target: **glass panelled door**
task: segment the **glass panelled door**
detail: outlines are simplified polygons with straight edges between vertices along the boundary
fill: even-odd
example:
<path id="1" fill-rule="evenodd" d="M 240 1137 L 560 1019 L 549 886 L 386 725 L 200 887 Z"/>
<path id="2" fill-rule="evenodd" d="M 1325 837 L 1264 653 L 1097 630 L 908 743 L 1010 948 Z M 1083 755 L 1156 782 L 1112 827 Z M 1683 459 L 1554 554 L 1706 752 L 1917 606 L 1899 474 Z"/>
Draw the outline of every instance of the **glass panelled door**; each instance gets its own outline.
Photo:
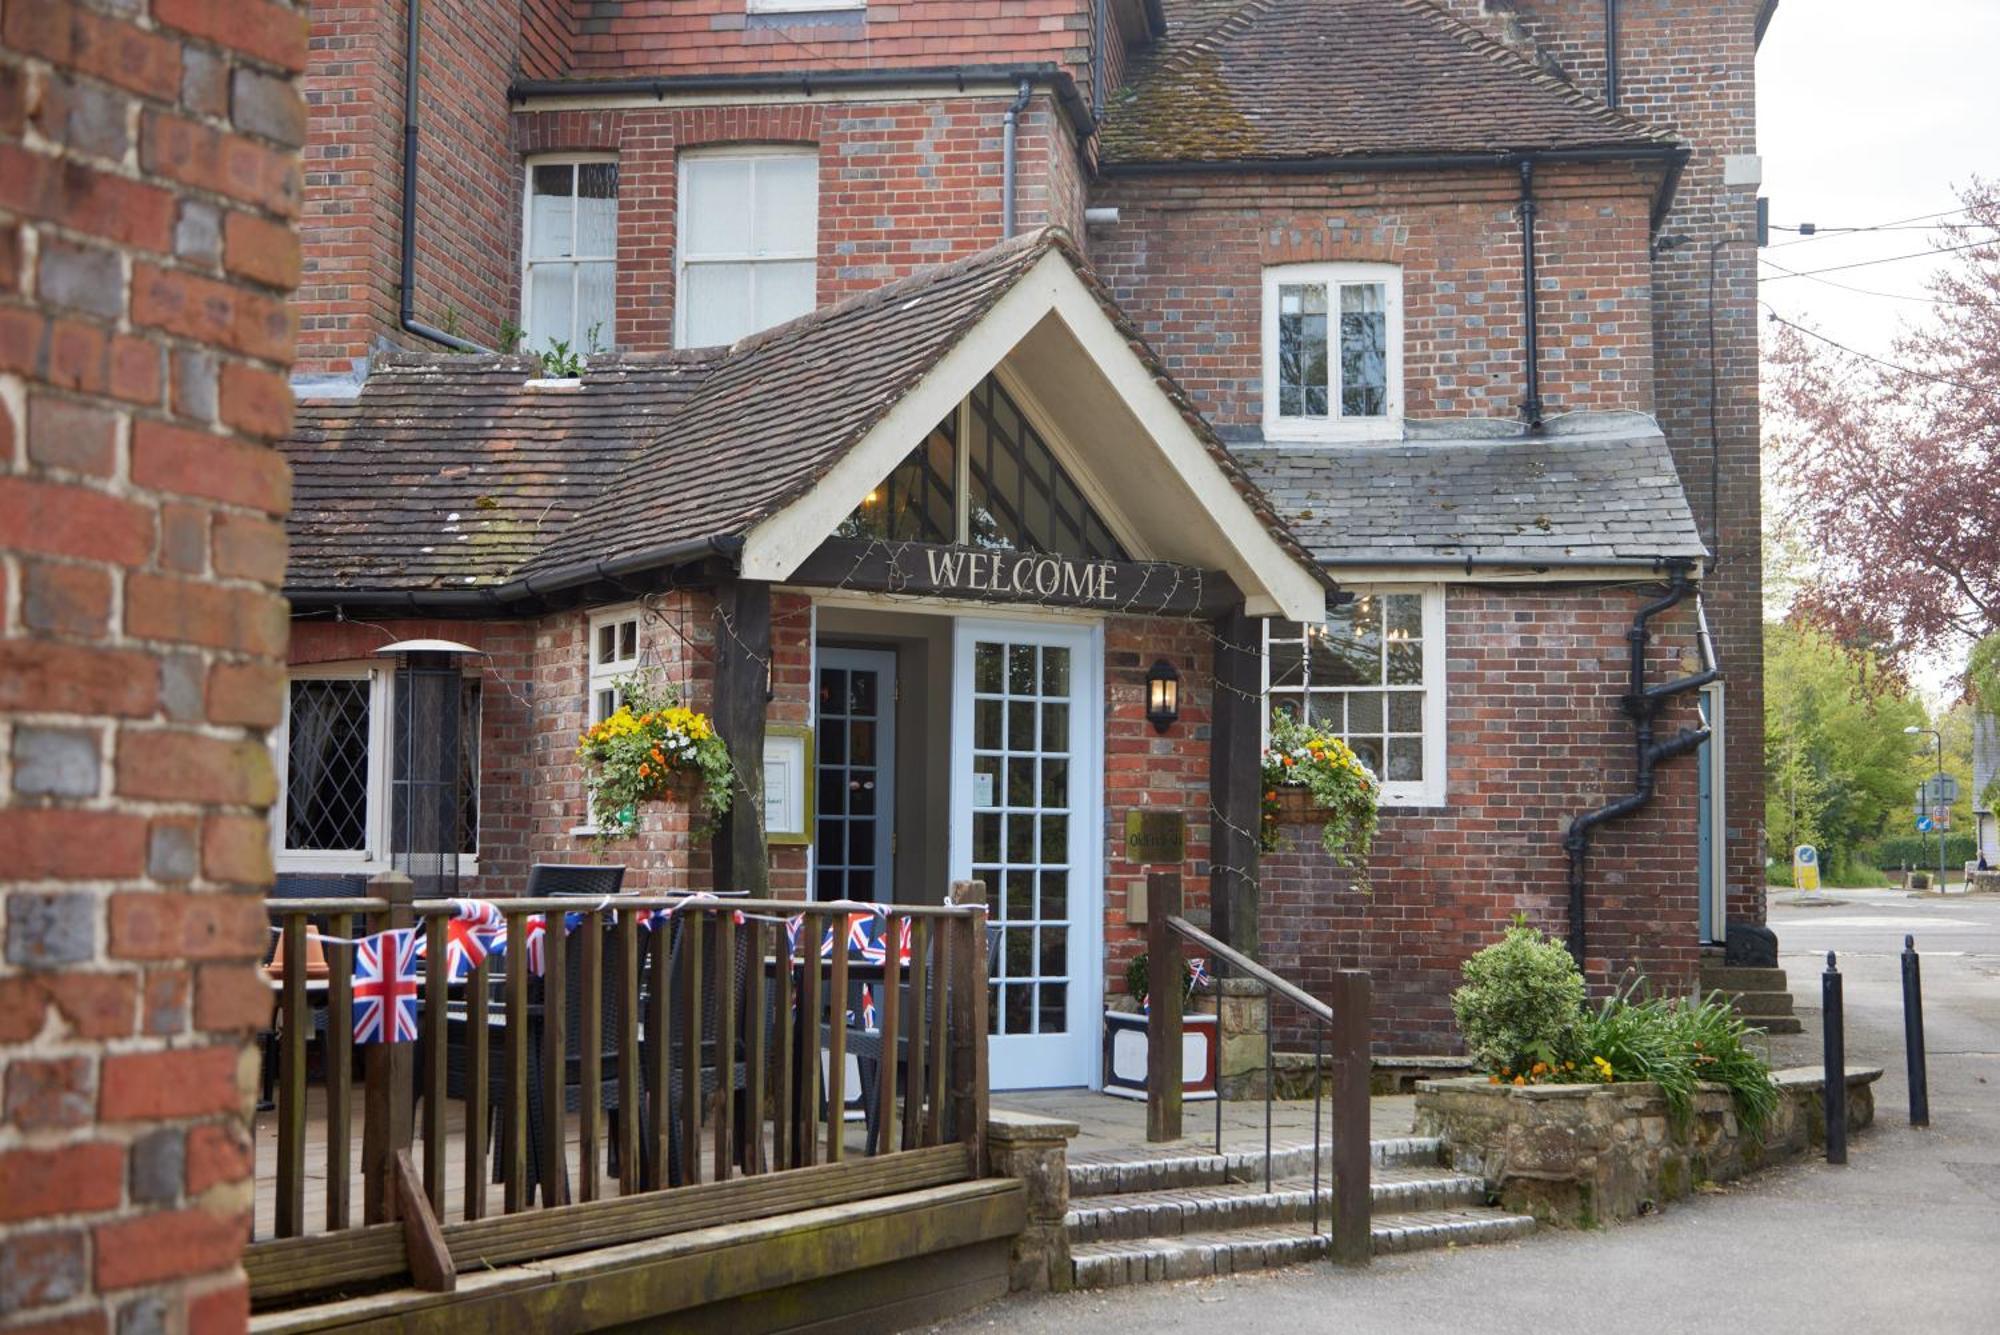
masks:
<path id="1" fill-rule="evenodd" d="M 985 882 L 991 924 L 1001 929 L 989 996 L 990 1074 L 995 1089 L 1094 1084 L 1098 1015 L 1102 1002 L 1100 935 L 1102 888 L 1099 820 L 1101 705 L 1100 647 L 1096 629 L 961 622 L 956 627 L 952 805 L 953 876 Z"/>
<path id="2" fill-rule="evenodd" d="M 894 730 L 896 657 L 892 651 L 823 648 L 818 651 L 815 895 L 818 900 L 848 899 L 885 903 L 893 897 Z"/>

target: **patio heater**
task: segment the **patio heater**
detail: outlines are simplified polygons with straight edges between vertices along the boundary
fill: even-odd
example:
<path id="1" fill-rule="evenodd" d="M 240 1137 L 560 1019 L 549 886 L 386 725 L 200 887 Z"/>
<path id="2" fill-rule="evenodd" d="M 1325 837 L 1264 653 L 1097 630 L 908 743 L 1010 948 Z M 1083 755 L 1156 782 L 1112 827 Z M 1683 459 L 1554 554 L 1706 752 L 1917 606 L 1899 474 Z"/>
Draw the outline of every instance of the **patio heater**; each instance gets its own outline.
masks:
<path id="1" fill-rule="evenodd" d="M 465 676 L 466 660 L 483 651 L 447 640 L 421 639 L 391 643 L 376 652 L 397 660 L 391 711 L 391 748 L 392 762 L 389 843 L 390 865 L 409 876 L 418 899 L 455 897 L 458 893 L 460 855 L 472 852 L 476 815 L 469 807 L 476 789 L 471 778 L 478 750 L 476 680 Z"/>

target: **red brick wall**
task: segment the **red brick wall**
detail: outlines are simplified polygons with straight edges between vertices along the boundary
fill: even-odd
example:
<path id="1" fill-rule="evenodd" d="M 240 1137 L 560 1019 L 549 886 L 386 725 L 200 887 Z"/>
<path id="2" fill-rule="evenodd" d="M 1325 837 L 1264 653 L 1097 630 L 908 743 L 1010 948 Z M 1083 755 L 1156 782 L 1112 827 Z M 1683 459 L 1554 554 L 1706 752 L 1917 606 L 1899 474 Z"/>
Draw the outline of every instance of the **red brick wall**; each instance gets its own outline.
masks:
<path id="1" fill-rule="evenodd" d="M 1123 858 L 1126 815 L 1134 809 L 1157 808 L 1182 811 L 1187 819 L 1183 886 L 1187 908 L 1207 912 L 1210 826 L 1209 755 L 1214 640 L 1206 622 L 1159 618 L 1114 617 L 1105 625 L 1105 964 L 1107 993 L 1123 992 L 1125 971 L 1133 957 L 1145 950 L 1146 928 L 1126 924 L 1130 894 L 1144 887 L 1148 872 L 1172 870 L 1163 866 L 1143 867 Z M 1180 718 L 1164 735 L 1146 720 L 1146 674 L 1158 658 L 1172 663 L 1180 674 Z"/>
<path id="2" fill-rule="evenodd" d="M 1092 203 L 1120 207 L 1121 221 L 1091 237 L 1092 262 L 1201 410 L 1219 426 L 1256 426 L 1261 414 L 1261 284 L 1264 265 L 1317 260 L 1385 261 L 1403 265 L 1405 411 L 1408 418 L 1517 417 L 1523 392 L 1521 260 L 1517 174 L 1495 172 L 1394 176 L 1110 178 L 1093 190 Z M 1542 392 L 1548 413 L 1653 407 L 1652 311 L 1646 228 L 1653 179 L 1625 166 L 1544 171 L 1537 176 Z"/>
<path id="3" fill-rule="evenodd" d="M 818 303 L 825 305 L 877 287 L 923 268 L 977 252 L 1001 240 L 1001 127 L 1008 98 L 523 113 L 516 118 L 521 153 L 616 151 L 620 165 L 617 343 L 643 352 L 673 345 L 678 151 L 701 146 L 758 143 L 818 145 L 820 166 Z M 1023 230 L 1053 219 L 1081 232 L 1082 187 L 1072 135 L 1050 98 L 1039 95 L 1024 115 L 1018 142 L 1018 220 Z"/>
<path id="4" fill-rule="evenodd" d="M 1754 188 L 1722 186 L 1724 157 L 1756 152 L 1755 25 L 1764 0 L 1652 0 L 1620 8 L 1620 109 L 1673 130 L 1693 150 L 1661 233 L 1690 239 L 1656 258 L 1653 274 L 1656 407 L 1705 535 L 1712 509 L 1720 518 L 1720 568 L 1707 582 L 1710 614 L 1726 670 L 1729 917 L 1736 921 L 1764 921 L 1761 525 Z M 1604 96 L 1604 13 L 1600 0 L 1448 0 L 1461 17 L 1512 30 L 1522 49 L 1553 64 L 1592 96 Z M 1715 293 L 1716 448 L 1720 463 L 1719 503 L 1711 506 L 1708 324 L 1712 261 Z"/>
<path id="5" fill-rule="evenodd" d="M 781 69 L 862 69 L 1044 63 L 1068 65 L 1082 84 L 1086 79 L 1091 27 L 1088 0 L 924 0 L 893 4 L 875 3 L 862 10 L 798 15 L 749 15 L 744 0 L 631 0 L 615 5 L 579 0 L 573 74 L 581 78 L 656 74 L 735 73 Z"/>
<path id="6" fill-rule="evenodd" d="M 296 281 L 301 109 L 293 79 L 306 60 L 306 25 L 295 5 L 259 0 L 223 7 L 183 0 L 136 4 L 9 0 L 0 11 L 0 661 L 0 861 L 6 881 L 0 925 L 0 1322 L 9 1330 L 243 1330 L 248 1315 L 239 1255 L 248 1231 L 250 1035 L 268 1023 L 271 1002 L 254 965 L 267 940 L 261 894 L 270 877 L 265 818 L 273 778 L 262 736 L 277 716 L 287 621 L 280 598 L 289 476 L 269 442 L 289 429 L 293 328 L 283 298 Z"/>
<path id="7" fill-rule="evenodd" d="M 1459 1046 L 1449 1002 L 1463 959 L 1497 937 L 1517 913 L 1559 940 L 1568 933 L 1567 863 L 1562 844 L 1570 819 L 1629 791 L 1633 780 L 1633 733 L 1617 706 L 1630 666 L 1625 634 L 1639 601 L 1637 592 L 1454 588 L 1447 589 L 1447 800 L 1444 808 L 1385 808 L 1366 891 L 1356 889 L 1320 850 L 1317 826 L 1289 827 L 1288 847 L 1261 860 L 1263 953 L 1273 968 L 1317 995 L 1326 995 L 1335 968 L 1363 968 L 1373 973 L 1373 1029 L 1378 1052 L 1439 1053 Z M 1691 837 L 1696 821 L 1694 760 L 1687 756 L 1659 767 L 1657 795 L 1649 808 L 1595 832 L 1588 864 L 1588 976 L 1599 991 L 1636 969 L 1662 993 L 1682 992 L 1693 984 L 1697 963 L 1697 884 Z M 1693 633 L 1690 615 L 1657 619 L 1649 669 L 1654 683 L 1685 671 Z M 1685 697 L 1655 723 L 1661 738 L 1699 721 Z M 1288 1042 L 1310 1041 L 1310 1033 L 1288 1023 L 1281 1008 L 1278 1021 Z"/>
<path id="8" fill-rule="evenodd" d="M 400 345 L 431 346 L 402 333 L 398 323 L 406 0 L 320 0 L 312 9 L 312 52 L 304 84 L 310 115 L 305 204 L 305 278 L 294 301 L 301 320 L 299 369 L 344 372 L 380 338 Z M 433 0 L 424 6 L 421 53 L 420 150 L 416 319 L 488 346 L 496 346 L 502 320 L 517 315 L 521 176 L 512 148 L 507 91 L 518 49 L 541 40 L 540 15 L 481 0 Z"/>

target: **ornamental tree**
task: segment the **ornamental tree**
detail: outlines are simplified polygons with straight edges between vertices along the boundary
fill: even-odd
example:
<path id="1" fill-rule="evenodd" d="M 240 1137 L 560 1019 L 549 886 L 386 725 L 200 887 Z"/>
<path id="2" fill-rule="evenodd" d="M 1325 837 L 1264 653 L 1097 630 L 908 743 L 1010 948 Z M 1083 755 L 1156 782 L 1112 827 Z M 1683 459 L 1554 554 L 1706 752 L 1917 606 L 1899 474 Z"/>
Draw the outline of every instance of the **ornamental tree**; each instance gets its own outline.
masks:
<path id="1" fill-rule="evenodd" d="M 1964 195 L 1965 218 L 1946 226 L 1948 261 L 1930 280 L 1933 315 L 1894 342 L 1892 356 L 1876 362 L 1785 327 L 1770 341 L 1766 399 L 1780 518 L 1817 557 L 1803 579 L 1794 609 L 1851 648 L 1874 650 L 1883 668 L 1900 673 L 1917 657 L 1946 653 L 1956 661 L 1975 643 L 2000 630 L 2000 350 L 2000 186 L 1976 180 Z"/>

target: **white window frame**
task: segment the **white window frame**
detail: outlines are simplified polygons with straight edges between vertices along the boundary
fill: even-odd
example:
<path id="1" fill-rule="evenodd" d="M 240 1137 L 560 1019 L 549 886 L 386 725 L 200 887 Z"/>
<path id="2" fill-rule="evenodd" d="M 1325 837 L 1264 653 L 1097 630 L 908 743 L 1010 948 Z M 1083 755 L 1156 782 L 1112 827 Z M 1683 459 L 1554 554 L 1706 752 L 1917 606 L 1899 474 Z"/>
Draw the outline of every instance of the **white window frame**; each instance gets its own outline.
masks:
<path id="1" fill-rule="evenodd" d="M 1398 594 L 1421 594 L 1421 620 L 1423 643 L 1422 724 L 1424 780 L 1418 781 L 1382 782 L 1382 805 L 1390 807 L 1443 807 L 1447 801 L 1447 664 L 1445 586 L 1441 584 L 1384 584 L 1352 587 L 1349 591 L 1358 597 Z M 1271 708 L 1270 620 L 1262 621 L 1261 679 L 1263 694 L 1263 741 L 1268 746 Z M 1325 688 L 1331 692 L 1354 693 L 1383 687 Z"/>
<path id="2" fill-rule="evenodd" d="M 645 651 L 643 609 L 634 603 L 595 612 L 587 619 L 584 649 L 586 690 L 583 704 L 585 726 L 593 725 L 613 713 L 624 702 L 611 682 L 639 670 Z M 634 653 L 628 657 L 620 655 L 603 664 L 598 663 L 597 646 L 599 631 L 606 626 L 617 626 L 628 621 L 634 623 Z M 569 831 L 574 836 L 596 835 L 602 830 L 586 793 L 583 822 Z M 609 707 L 599 712 L 600 690 L 610 695 Z"/>
<path id="3" fill-rule="evenodd" d="M 607 163 L 618 164 L 616 153 L 537 154 L 524 159 L 521 244 L 521 326 L 524 349 L 532 353 L 544 350 L 526 347 L 527 332 L 532 328 L 533 270 L 537 265 L 572 265 L 572 327 L 568 341 L 573 352 L 579 355 L 607 351 L 616 344 L 616 291 L 618 279 L 618 226 L 614 225 L 612 251 L 607 255 L 573 253 L 562 257 L 531 258 L 534 174 L 537 167 Z M 613 267 L 613 307 L 611 325 L 602 344 L 594 350 L 582 344 L 589 325 L 577 329 L 578 309 L 574 265 L 609 261 Z M 575 224 L 575 186 L 572 182 L 572 239 L 580 234 Z M 621 172 L 618 196 L 614 197 L 614 205 L 622 204 L 624 185 Z"/>
<path id="4" fill-rule="evenodd" d="M 1262 273 L 1262 427 L 1266 440 L 1303 442 L 1335 440 L 1398 438 L 1403 434 L 1403 329 L 1402 266 L 1388 262 L 1330 262 L 1268 266 Z M 1279 415 L 1278 368 L 1279 287 L 1299 284 L 1324 284 L 1328 290 L 1329 315 L 1328 368 L 1329 416 L 1320 420 Z M 1386 412 L 1380 417 L 1340 417 L 1339 288 L 1343 285 L 1377 285 L 1384 287 Z"/>
<path id="5" fill-rule="evenodd" d="M 281 722 L 270 734 L 277 788 L 272 814 L 272 852 L 275 871 L 335 874 L 372 874 L 392 869 L 389 841 L 393 760 L 392 751 L 394 691 L 394 669 L 389 665 L 365 662 L 340 662 L 289 667 Z M 290 684 L 297 680 L 365 680 L 370 686 L 367 788 L 364 810 L 365 846 L 357 850 L 291 850 L 284 846 L 288 823 L 289 776 Z M 478 875 L 478 853 L 459 854 L 459 875 Z M 485 693 L 482 683 L 480 723 L 482 731 Z"/>
<path id="6" fill-rule="evenodd" d="M 761 264 L 809 261 L 813 264 L 813 285 L 817 304 L 819 194 L 818 149 L 816 145 L 736 145 L 692 150 L 677 155 L 674 340 L 676 348 L 687 347 L 687 272 L 691 265 L 734 263 L 754 266 Z M 809 232 L 813 242 L 805 251 L 768 253 L 748 251 L 706 254 L 690 257 L 688 250 L 688 211 L 691 200 L 689 167 L 719 161 L 767 159 L 777 158 L 811 159 L 814 163 L 813 215 Z"/>

